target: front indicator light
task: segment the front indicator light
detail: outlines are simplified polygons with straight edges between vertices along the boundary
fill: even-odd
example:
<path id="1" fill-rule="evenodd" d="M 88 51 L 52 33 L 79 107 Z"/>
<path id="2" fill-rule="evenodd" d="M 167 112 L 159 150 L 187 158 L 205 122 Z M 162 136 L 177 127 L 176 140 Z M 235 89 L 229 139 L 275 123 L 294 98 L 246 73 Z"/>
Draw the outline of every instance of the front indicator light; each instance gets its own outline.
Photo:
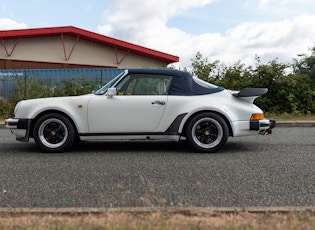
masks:
<path id="1" fill-rule="evenodd" d="M 249 119 L 252 121 L 256 120 L 260 120 L 264 119 L 264 114 L 252 114 L 251 118 Z"/>

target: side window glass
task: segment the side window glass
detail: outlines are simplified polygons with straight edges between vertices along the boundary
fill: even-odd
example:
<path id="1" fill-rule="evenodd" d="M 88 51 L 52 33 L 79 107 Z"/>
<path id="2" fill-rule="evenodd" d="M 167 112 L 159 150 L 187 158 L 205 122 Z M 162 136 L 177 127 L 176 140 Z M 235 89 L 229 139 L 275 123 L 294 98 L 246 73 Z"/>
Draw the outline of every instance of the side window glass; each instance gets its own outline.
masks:
<path id="1" fill-rule="evenodd" d="M 129 82 L 128 87 L 127 85 L 125 92 L 124 90 L 124 95 L 132 95 L 135 93 L 133 93 L 137 83 L 137 81 L 139 79 L 135 78 L 134 78 Z"/>
<path id="2" fill-rule="evenodd" d="M 171 82 L 172 77 L 169 77 L 162 79 L 160 88 L 161 87 L 160 91 L 161 89 L 161 94 L 165 95 L 169 93 L 168 92 Z"/>
<path id="3" fill-rule="evenodd" d="M 127 76 L 123 78 L 125 79 L 122 79 L 116 86 L 116 90 L 117 88 L 118 95 L 123 95 L 126 88 L 126 86 L 127 88 L 131 77 L 130 75 Z"/>
<path id="4" fill-rule="evenodd" d="M 133 92 L 134 95 L 159 95 L 158 87 L 159 79 L 157 78 L 143 77 L 145 78 L 139 78 L 136 85 L 135 86 Z"/>
<path id="5" fill-rule="evenodd" d="M 171 81 L 172 77 L 171 76 L 167 76 L 161 75 L 163 76 L 155 75 L 133 74 L 135 75 L 125 77 L 116 87 L 118 91 L 118 95 L 167 95 L 168 91 Z"/>

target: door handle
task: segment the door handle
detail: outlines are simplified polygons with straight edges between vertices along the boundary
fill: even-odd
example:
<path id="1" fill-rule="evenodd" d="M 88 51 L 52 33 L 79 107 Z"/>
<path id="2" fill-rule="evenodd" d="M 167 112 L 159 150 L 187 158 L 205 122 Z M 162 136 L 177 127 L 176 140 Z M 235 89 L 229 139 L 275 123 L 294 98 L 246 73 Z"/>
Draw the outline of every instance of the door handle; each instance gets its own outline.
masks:
<path id="1" fill-rule="evenodd" d="M 155 101 L 150 104 L 154 105 L 165 105 L 165 101 Z"/>

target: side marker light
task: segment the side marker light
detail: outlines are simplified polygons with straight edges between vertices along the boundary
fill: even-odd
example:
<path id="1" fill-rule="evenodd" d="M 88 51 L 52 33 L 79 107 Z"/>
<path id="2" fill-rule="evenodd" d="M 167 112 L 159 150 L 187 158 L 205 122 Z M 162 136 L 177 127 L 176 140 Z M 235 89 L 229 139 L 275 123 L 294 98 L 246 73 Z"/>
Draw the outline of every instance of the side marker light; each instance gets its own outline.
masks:
<path id="1" fill-rule="evenodd" d="M 252 121 L 256 120 L 260 120 L 264 119 L 264 114 L 252 114 L 251 118 L 249 119 Z"/>

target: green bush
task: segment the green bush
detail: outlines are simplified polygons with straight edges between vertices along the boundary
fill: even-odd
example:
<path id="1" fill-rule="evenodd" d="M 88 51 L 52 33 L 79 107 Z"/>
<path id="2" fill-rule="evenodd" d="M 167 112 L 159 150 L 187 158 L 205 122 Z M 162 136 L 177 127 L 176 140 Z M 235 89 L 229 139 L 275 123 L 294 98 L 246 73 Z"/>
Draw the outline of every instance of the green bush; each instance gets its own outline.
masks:
<path id="1" fill-rule="evenodd" d="M 192 61 L 192 70 L 195 75 L 202 79 L 214 84 L 233 90 L 239 90 L 243 88 L 268 88 L 268 93 L 265 95 L 256 99 L 255 103 L 266 112 L 276 114 L 286 113 L 300 115 L 310 113 L 315 113 L 315 72 L 312 64 L 315 63 L 315 47 L 313 55 L 309 56 L 303 55 L 301 60 L 297 60 L 292 64 L 286 64 L 280 63 L 276 60 L 272 60 L 266 64 L 262 64 L 259 57 L 256 57 L 256 66 L 247 66 L 239 62 L 229 67 L 223 63 L 216 61 L 209 63 L 206 57 L 204 59 L 199 51 Z"/>
<path id="2" fill-rule="evenodd" d="M 14 108 L 16 103 L 15 102 L 10 100 L 0 99 L 0 119 L 8 118 L 12 116 L 13 114 Z"/>

